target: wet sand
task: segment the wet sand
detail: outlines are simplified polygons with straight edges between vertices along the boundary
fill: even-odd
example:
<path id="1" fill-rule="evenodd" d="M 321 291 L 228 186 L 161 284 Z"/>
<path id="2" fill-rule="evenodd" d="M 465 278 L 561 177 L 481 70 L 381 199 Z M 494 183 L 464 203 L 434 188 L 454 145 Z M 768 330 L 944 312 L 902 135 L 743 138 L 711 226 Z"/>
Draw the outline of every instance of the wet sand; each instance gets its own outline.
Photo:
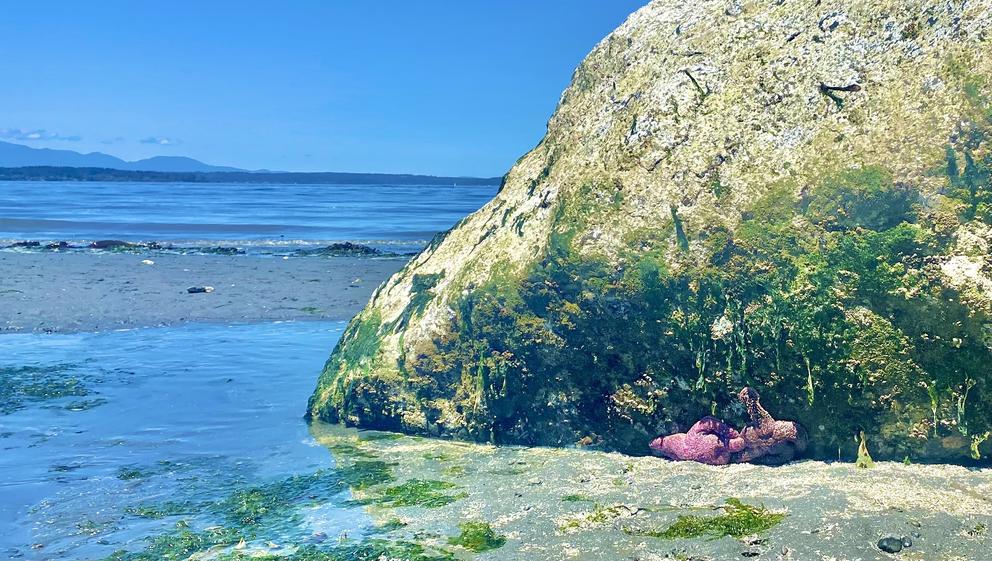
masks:
<path id="1" fill-rule="evenodd" d="M 488 523 L 494 533 L 505 537 L 504 545 L 471 558 L 489 561 L 544 560 L 606 561 L 721 561 L 752 558 L 773 561 L 884 561 L 890 559 L 938 561 L 989 559 L 992 531 L 992 470 L 948 465 L 909 465 L 878 461 L 873 469 L 857 469 L 853 463 L 802 461 L 776 467 L 741 464 L 716 466 L 574 449 L 503 447 L 402 436 L 388 439 L 318 422 L 310 427 L 316 440 L 331 449 L 338 467 L 378 461 L 390 468 L 388 484 L 352 490 L 378 524 L 391 524 L 388 538 L 412 540 L 433 552 L 452 548 L 449 540 L 466 520 Z M 685 515 L 706 521 L 727 513 L 728 498 L 778 516 L 761 530 L 743 522 L 700 529 L 664 534 Z M 384 489 L 412 481 L 443 482 L 430 498 L 436 501 L 431 508 L 392 505 Z M 879 541 L 889 536 L 909 545 L 896 556 L 879 550 Z M 742 528 L 743 536 L 723 535 L 727 528 Z"/>
<path id="2" fill-rule="evenodd" d="M 407 262 L 401 258 L 322 257 L 286 258 L 155 254 L 69 253 L 30 253 L 0 252 L 0 332 L 79 332 L 170 325 L 188 322 L 239 322 L 293 320 L 348 320 L 364 306 L 377 286 Z M 194 286 L 212 286 L 215 291 L 190 295 L 186 288 Z M 147 259 L 155 264 L 142 264 Z"/>

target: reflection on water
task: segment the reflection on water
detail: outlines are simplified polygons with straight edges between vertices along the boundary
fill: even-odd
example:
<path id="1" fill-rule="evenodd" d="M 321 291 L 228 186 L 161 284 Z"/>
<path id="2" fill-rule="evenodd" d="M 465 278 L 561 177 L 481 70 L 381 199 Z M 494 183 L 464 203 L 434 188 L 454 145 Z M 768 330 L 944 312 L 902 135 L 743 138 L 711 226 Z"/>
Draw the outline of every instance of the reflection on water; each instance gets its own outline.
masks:
<path id="1" fill-rule="evenodd" d="M 0 558 L 100 558 L 120 549 L 142 549 L 144 537 L 173 527 L 180 518 L 192 525 L 216 523 L 218 504 L 242 490 L 282 481 L 292 474 L 310 475 L 334 465 L 326 449 L 316 446 L 301 415 L 320 368 L 345 324 L 308 322 L 232 326 L 190 326 L 92 334 L 57 335 L 13 334 L 0 337 L 0 394 L 8 406 L 0 411 Z M 360 509 L 335 508 L 332 494 L 348 500 L 347 485 L 325 486 L 316 492 L 324 507 L 309 510 L 291 523 L 269 531 L 265 538 L 302 540 L 312 535 L 360 535 L 367 524 Z"/>

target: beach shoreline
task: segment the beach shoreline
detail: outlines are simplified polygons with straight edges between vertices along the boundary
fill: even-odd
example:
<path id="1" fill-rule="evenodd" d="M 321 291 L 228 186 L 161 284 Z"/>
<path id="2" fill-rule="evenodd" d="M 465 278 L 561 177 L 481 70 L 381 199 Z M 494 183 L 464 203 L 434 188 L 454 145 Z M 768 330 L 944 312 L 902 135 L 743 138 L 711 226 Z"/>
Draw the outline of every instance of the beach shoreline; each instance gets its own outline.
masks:
<path id="1" fill-rule="evenodd" d="M 0 333 L 37 332 L 67 333 L 155 327 L 192 323 L 236 323 L 273 321 L 348 320 L 364 306 L 380 283 L 405 265 L 406 257 L 375 258 L 361 257 L 303 257 L 279 258 L 248 256 L 162 254 L 152 251 L 145 253 L 124 253 L 0 252 Z M 189 287 L 213 287 L 209 293 L 188 293 Z"/>

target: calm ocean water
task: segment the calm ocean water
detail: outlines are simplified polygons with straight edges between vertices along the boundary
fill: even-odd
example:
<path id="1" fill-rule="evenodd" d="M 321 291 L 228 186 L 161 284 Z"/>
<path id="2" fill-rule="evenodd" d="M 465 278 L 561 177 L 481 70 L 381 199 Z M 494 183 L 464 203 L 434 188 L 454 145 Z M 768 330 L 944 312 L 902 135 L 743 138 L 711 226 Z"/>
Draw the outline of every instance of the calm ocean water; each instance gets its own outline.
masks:
<path id="1" fill-rule="evenodd" d="M 182 246 L 305 247 L 340 241 L 359 242 L 394 251 L 416 251 L 436 233 L 448 229 L 461 218 L 482 206 L 496 193 L 497 187 L 471 187 L 372 185 L 289 185 L 76 182 L 0 182 L 0 244 L 3 240 L 90 241 L 101 239 L 167 242 Z"/>
<path id="2" fill-rule="evenodd" d="M 139 552 L 152 546 L 183 559 L 182 551 L 162 550 L 156 536 L 209 535 L 255 496 L 266 495 L 283 514 L 244 526 L 261 548 L 270 543 L 311 544 L 345 535 L 358 539 L 372 530 L 364 511 L 346 503 L 355 474 L 338 469 L 329 451 L 315 443 L 302 416 L 323 364 L 345 324 L 308 322 L 237 325 L 198 325 L 97 333 L 0 335 L 0 559 L 95 559 L 120 550 Z M 496 187 L 339 186 L 327 185 L 238 185 L 0 182 L 0 246 L 19 240 L 86 242 L 105 238 L 190 246 L 239 246 L 251 254 L 345 241 L 360 242 L 393 251 L 413 251 L 493 197 Z"/>

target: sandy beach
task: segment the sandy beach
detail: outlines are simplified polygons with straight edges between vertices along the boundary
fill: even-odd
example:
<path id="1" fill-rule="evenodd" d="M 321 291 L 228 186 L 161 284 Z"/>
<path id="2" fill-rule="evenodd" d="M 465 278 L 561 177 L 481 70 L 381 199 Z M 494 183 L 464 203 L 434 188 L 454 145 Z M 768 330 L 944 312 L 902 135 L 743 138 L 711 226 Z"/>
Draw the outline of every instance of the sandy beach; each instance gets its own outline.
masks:
<path id="1" fill-rule="evenodd" d="M 159 254 L 65 253 L 30 253 L 0 252 L 0 332 L 64 332 L 95 331 L 169 325 L 187 322 L 238 322 L 292 320 L 346 320 L 358 312 L 378 285 L 405 264 L 405 258 L 330 257 L 280 258 Z M 187 287 L 214 287 L 211 293 L 189 294 Z"/>

